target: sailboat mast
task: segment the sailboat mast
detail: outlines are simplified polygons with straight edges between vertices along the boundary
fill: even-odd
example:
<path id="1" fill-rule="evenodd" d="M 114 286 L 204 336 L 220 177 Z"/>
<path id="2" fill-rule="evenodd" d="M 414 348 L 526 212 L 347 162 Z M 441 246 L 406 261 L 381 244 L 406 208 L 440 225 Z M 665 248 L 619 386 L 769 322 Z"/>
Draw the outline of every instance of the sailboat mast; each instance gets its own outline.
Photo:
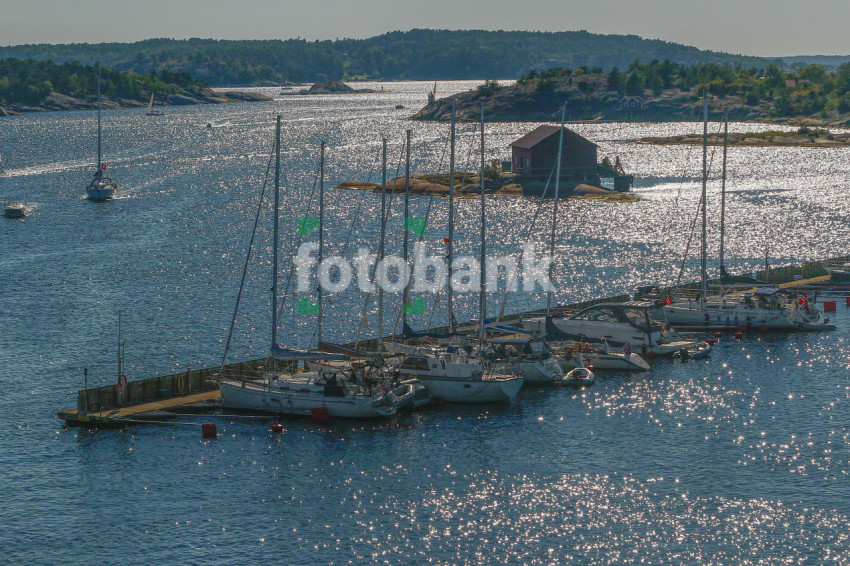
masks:
<path id="1" fill-rule="evenodd" d="M 702 239 L 701 262 L 701 282 L 702 300 L 704 301 L 707 296 L 707 211 L 707 123 L 708 117 L 707 94 L 704 94 L 703 105 L 704 124 L 703 131 L 703 167 L 702 190 L 701 200 L 702 204 Z"/>
<path id="2" fill-rule="evenodd" d="M 480 294 L 479 317 L 480 321 L 479 328 L 479 352 L 481 355 L 483 346 L 485 334 L 486 306 L 486 288 L 485 283 L 486 261 L 486 233 L 485 222 L 486 218 L 485 209 L 485 176 L 484 153 L 484 106 L 482 102 L 480 110 L 481 136 L 481 144 L 480 151 L 481 155 L 480 172 L 481 187 L 480 200 L 480 217 L 481 227 L 480 235 L 481 239 L 480 246 Z"/>
<path id="3" fill-rule="evenodd" d="M 101 70 L 99 65 L 98 67 L 98 89 L 97 100 L 98 104 L 97 111 L 97 129 L 98 133 L 97 138 L 97 175 L 100 175 L 102 170 L 101 136 L 102 129 L 101 126 Z"/>
<path id="4" fill-rule="evenodd" d="M 725 209 L 726 187 L 727 165 L 728 129 L 728 109 L 724 109 L 724 137 L 722 163 L 721 199 L 720 235 L 720 246 L 719 253 L 721 277 L 725 274 L 724 255 L 725 225 Z"/>
<path id="5" fill-rule="evenodd" d="M 454 205 L 455 166 L 456 122 L 456 100 L 452 100 L 451 126 L 450 141 L 450 168 L 449 191 L 449 208 L 448 231 L 448 250 L 447 254 L 448 268 L 447 307 L 448 315 L 448 329 L 451 334 L 454 330 L 454 320 L 453 297 L 451 282 L 452 267 L 453 261 Z"/>
<path id="6" fill-rule="evenodd" d="M 123 368 L 123 361 L 121 324 L 122 318 L 122 312 L 120 309 L 118 312 L 118 339 L 117 358 L 118 382 L 119 386 L 122 382 Z"/>
<path id="7" fill-rule="evenodd" d="M 404 235 L 403 240 L 403 258 L 405 269 L 408 269 L 408 241 L 409 203 L 410 181 L 410 160 L 411 152 L 410 148 L 411 134 L 412 130 L 408 129 L 406 132 L 406 158 L 405 181 L 404 217 L 403 226 Z M 407 306 L 409 302 L 409 287 L 406 283 L 403 290 L 403 305 L 402 307 L 403 329 L 407 323 Z"/>
<path id="8" fill-rule="evenodd" d="M 281 118 L 278 114 L 276 118 L 275 151 L 274 203 L 273 236 L 273 253 L 272 294 L 271 347 L 276 346 L 277 320 L 278 271 L 279 223 L 279 198 L 280 176 L 280 148 Z"/>
<path id="9" fill-rule="evenodd" d="M 322 140 L 320 146 L 320 182 L 319 205 L 319 240 L 318 265 L 321 266 L 323 260 L 324 202 L 324 169 L 325 147 L 325 141 Z M 323 292 L 320 282 L 318 285 L 318 316 L 317 333 L 319 343 L 323 340 L 322 324 L 323 320 L 322 298 Z"/>
<path id="10" fill-rule="evenodd" d="M 549 280 L 553 282 L 553 274 L 555 250 L 555 240 L 558 215 L 559 195 L 559 186 L 564 133 L 564 125 L 566 102 L 562 107 L 559 137 L 556 172 L 553 214 L 551 230 L 550 245 L 550 257 L 552 260 L 549 265 Z M 547 296 L 546 316 L 547 320 L 551 315 L 551 305 L 554 292 L 550 289 Z"/>
<path id="11" fill-rule="evenodd" d="M 378 261 L 378 265 L 383 265 L 385 253 L 386 215 L 386 196 L 387 174 L 387 140 L 384 136 L 382 140 L 382 176 L 381 199 L 381 229 L 379 245 Z M 378 352 L 381 353 L 381 342 L 384 336 L 383 327 L 384 296 L 383 295 L 383 281 L 378 281 Z M 376 281 L 377 279 L 377 266 L 376 268 Z"/>

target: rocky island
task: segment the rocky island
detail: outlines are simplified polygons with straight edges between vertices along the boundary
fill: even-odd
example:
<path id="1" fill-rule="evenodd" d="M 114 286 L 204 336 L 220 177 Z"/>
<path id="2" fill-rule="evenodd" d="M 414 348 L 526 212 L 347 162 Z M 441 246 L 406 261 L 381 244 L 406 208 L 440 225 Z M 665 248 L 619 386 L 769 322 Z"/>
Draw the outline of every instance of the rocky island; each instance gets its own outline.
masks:
<path id="1" fill-rule="evenodd" d="M 800 147 L 839 147 L 850 146 L 850 133 L 832 133 L 827 130 L 805 127 L 805 126 L 796 131 L 777 131 L 734 133 L 728 133 L 728 146 L 764 147 L 783 146 Z M 664 137 L 646 137 L 636 140 L 637 143 L 659 145 L 701 145 L 704 137 L 700 134 L 689 134 Z M 707 136 L 707 144 L 714 146 L 723 145 L 724 141 L 722 134 L 712 133 Z"/>
<path id="2" fill-rule="evenodd" d="M 545 183 L 521 179 L 519 175 L 512 173 L 493 171 L 486 173 L 484 187 L 487 194 L 510 196 L 523 196 L 524 190 L 530 188 L 542 193 Z M 449 174 L 413 174 L 410 179 L 410 195 L 448 197 L 450 178 Z M 571 198 L 595 199 L 611 202 L 635 202 L 640 200 L 632 194 L 615 191 L 584 184 L 580 184 L 572 189 Z M 481 192 L 480 173 L 459 172 L 455 174 L 455 197 L 465 199 L 477 198 Z M 364 190 L 380 193 L 382 185 L 355 181 L 347 181 L 334 188 L 348 190 Z M 406 181 L 403 176 L 387 182 L 386 191 L 404 194 Z M 553 191 L 553 187 L 549 186 L 549 191 Z M 534 187 L 526 186 L 532 183 Z"/>
<path id="3" fill-rule="evenodd" d="M 355 89 L 348 85 L 342 81 L 324 81 L 315 83 L 308 89 L 302 89 L 298 91 L 285 92 L 280 94 L 318 95 L 335 94 L 345 94 L 372 93 L 379 92 L 373 89 Z"/>

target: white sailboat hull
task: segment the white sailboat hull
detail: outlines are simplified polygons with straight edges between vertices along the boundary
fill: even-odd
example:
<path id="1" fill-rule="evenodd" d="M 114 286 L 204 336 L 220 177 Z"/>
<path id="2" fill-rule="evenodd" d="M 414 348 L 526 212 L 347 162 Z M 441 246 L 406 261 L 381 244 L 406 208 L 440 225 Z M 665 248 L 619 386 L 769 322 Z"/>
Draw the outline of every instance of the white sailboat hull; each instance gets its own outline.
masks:
<path id="1" fill-rule="evenodd" d="M 446 402 L 459 403 L 487 403 L 508 401 L 517 395 L 523 383 L 523 377 L 498 377 L 475 379 L 464 379 L 456 378 L 418 375 L 415 377 L 421 381 L 434 397 L 442 397 Z"/>
<path id="2" fill-rule="evenodd" d="M 114 199 L 118 187 L 113 183 L 103 183 L 97 182 L 88 186 L 86 190 L 88 199 L 97 202 L 102 202 Z"/>
<path id="3" fill-rule="evenodd" d="M 598 341 L 605 337 L 609 343 L 614 342 L 622 344 L 628 343 L 633 350 L 638 350 L 643 353 L 649 353 L 662 356 L 671 355 L 683 347 L 693 345 L 693 341 L 680 340 L 666 341 L 661 332 L 655 331 L 648 334 L 626 324 L 617 323 L 580 321 L 569 319 L 553 319 L 553 323 L 559 329 L 574 336 L 576 340 L 581 338 Z M 545 318 L 534 318 L 523 320 L 522 325 L 526 329 L 539 334 L 545 333 Z"/>
<path id="4" fill-rule="evenodd" d="M 265 383 L 222 381 L 219 388 L 225 408 L 280 414 L 311 416 L 314 409 L 326 409 L 330 418 L 376 418 L 389 417 L 397 411 L 396 405 L 374 407 L 372 397 L 364 395 L 356 396 L 334 397 L 326 395 L 320 391 L 283 389 L 270 388 Z"/>
<path id="5" fill-rule="evenodd" d="M 583 352 L 579 354 L 585 366 L 591 366 L 595 369 L 621 370 L 632 371 L 648 371 L 651 367 L 639 354 L 632 352 L 628 356 L 623 353 Z"/>
<path id="6" fill-rule="evenodd" d="M 667 305 L 654 310 L 652 315 L 668 322 L 672 327 L 701 330 L 706 329 L 736 329 L 744 327 L 784 330 L 791 330 L 797 327 L 797 323 L 790 317 L 788 309 L 756 309 L 743 307 L 736 304 L 726 303 L 693 303 Z"/>

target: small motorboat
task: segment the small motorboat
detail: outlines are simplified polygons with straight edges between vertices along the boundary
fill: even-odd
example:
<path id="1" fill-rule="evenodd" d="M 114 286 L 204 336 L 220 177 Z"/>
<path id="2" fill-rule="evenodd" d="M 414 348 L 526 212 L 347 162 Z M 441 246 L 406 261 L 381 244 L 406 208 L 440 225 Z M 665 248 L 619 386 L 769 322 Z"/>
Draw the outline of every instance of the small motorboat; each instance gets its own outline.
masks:
<path id="1" fill-rule="evenodd" d="M 566 374 L 560 383 L 565 386 L 582 387 L 593 385 L 595 380 L 592 371 L 586 367 L 577 367 Z"/>
<path id="2" fill-rule="evenodd" d="M 397 109 L 404 109 L 405 107 L 404 105 L 400 104 L 399 104 L 394 107 Z"/>
<path id="3" fill-rule="evenodd" d="M 708 357 L 713 347 L 709 342 L 704 341 L 698 343 L 693 346 L 687 348 L 683 348 L 673 354 L 673 358 L 680 358 L 684 361 L 691 359 L 700 359 Z"/>
<path id="4" fill-rule="evenodd" d="M 4 208 L 4 217 L 14 219 L 27 217 L 31 213 L 31 209 L 24 203 L 18 202 L 13 202 L 11 203 L 7 203 Z"/>
<path id="5" fill-rule="evenodd" d="M 433 400 L 431 393 L 418 379 L 410 379 L 398 383 L 399 387 L 408 387 L 412 388 L 414 394 L 408 405 L 411 409 L 418 409 L 427 407 L 431 405 Z M 401 396 L 399 392 L 392 390 L 396 395 Z"/>

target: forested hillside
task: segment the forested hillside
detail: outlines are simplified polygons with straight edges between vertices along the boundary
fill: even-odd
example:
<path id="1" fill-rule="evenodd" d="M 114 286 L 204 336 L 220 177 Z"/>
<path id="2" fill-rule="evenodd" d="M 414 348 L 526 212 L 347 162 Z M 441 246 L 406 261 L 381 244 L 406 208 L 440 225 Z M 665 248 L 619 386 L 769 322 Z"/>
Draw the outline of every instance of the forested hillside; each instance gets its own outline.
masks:
<path id="1" fill-rule="evenodd" d="M 456 96 L 459 119 L 471 121 L 478 120 L 480 104 L 484 104 L 488 120 L 505 121 L 550 121 L 557 118 L 560 106 L 566 101 L 569 120 L 624 120 L 659 121 L 700 119 L 701 95 L 708 92 L 713 113 L 726 108 L 732 120 L 763 121 L 840 126 L 850 126 L 850 63 L 843 64 L 833 73 L 817 65 L 810 65 L 791 71 L 784 71 L 772 64 L 764 68 L 750 68 L 710 63 L 689 66 L 666 61 L 654 61 L 648 64 L 634 63 L 622 71 L 616 68 L 606 73 L 600 68 L 580 67 L 576 69 L 557 68 L 527 72 L 513 86 L 503 86 L 495 81 L 487 81 L 475 90 Z M 452 98 L 445 98 L 425 107 L 413 118 L 429 120 L 447 120 L 450 116 Z M 620 104 L 624 96 L 639 97 L 639 108 L 623 109 Z"/>
<path id="2" fill-rule="evenodd" d="M 554 67 L 579 67 L 624 68 L 635 61 L 667 60 L 688 65 L 710 62 L 735 64 L 748 67 L 767 66 L 766 60 L 702 50 L 659 40 L 648 40 L 632 35 L 602 35 L 585 32 L 453 31 L 416 29 L 405 32 L 393 32 L 363 40 L 306 41 L 301 39 L 239 41 L 204 39 L 177 40 L 153 39 L 132 43 L 77 44 L 51 45 L 47 44 L 0 47 L 0 56 L 90 64 L 101 63 L 114 69 L 143 74 L 154 72 L 187 72 L 197 79 L 216 86 L 266 85 L 339 79 L 426 80 L 489 78 L 502 79 L 516 78 L 532 68 L 542 70 Z"/>
<path id="3" fill-rule="evenodd" d="M 122 107 L 147 105 L 153 93 L 159 104 L 197 104 L 229 102 L 242 100 L 247 101 L 268 100 L 265 96 L 256 93 L 214 92 L 202 82 L 185 73 L 166 70 L 141 74 L 113 70 L 106 67 L 87 66 L 76 62 L 59 64 L 49 61 L 19 60 L 15 58 L 0 59 L 0 116 L 25 112 L 49 110 L 67 110 L 94 107 L 97 97 L 99 73 L 103 106 Z"/>

